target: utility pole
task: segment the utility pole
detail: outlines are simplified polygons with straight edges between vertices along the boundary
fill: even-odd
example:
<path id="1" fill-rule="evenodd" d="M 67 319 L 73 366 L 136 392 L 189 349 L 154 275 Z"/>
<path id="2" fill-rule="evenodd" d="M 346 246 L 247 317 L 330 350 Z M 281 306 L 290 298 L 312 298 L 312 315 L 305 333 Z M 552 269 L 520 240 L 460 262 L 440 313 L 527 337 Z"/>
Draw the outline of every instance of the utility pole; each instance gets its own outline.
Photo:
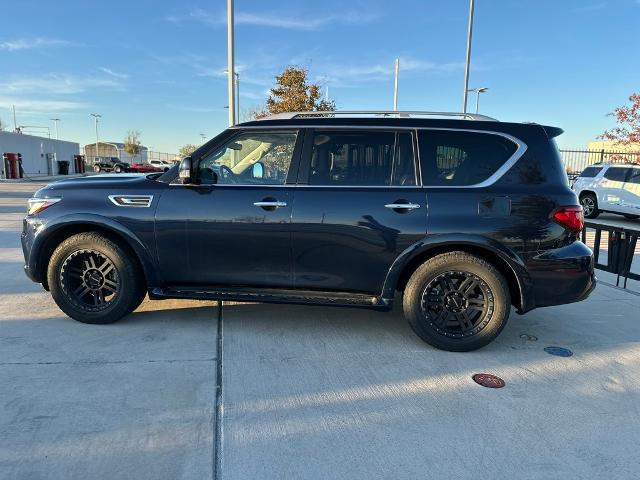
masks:
<path id="1" fill-rule="evenodd" d="M 467 34 L 466 59 L 465 65 L 464 84 L 464 92 L 463 97 L 462 112 L 465 113 L 467 112 L 467 103 L 469 86 L 469 81 L 470 59 L 471 55 L 472 33 L 473 27 L 474 5 L 474 0 L 470 0 L 469 7 L 468 29 Z"/>
<path id="2" fill-rule="evenodd" d="M 100 114 L 91 113 L 90 115 L 94 118 L 95 127 L 96 147 L 95 153 L 94 162 L 97 160 L 98 156 L 98 148 L 99 144 L 98 135 L 98 119 L 102 117 L 101 116 Z"/>
<path id="3" fill-rule="evenodd" d="M 16 116 L 15 105 L 12 105 L 13 113 L 14 128 L 14 132 L 17 132 L 18 130 L 17 122 L 16 120 Z"/>
<path id="4" fill-rule="evenodd" d="M 55 139 L 58 140 L 59 140 L 58 129 L 58 122 L 61 120 L 58 118 L 49 119 L 54 122 Z"/>
<path id="5" fill-rule="evenodd" d="M 398 110 L 398 87 L 399 65 L 399 58 L 396 58 L 395 62 L 394 81 L 394 91 L 393 110 L 396 111 Z"/>
<path id="6" fill-rule="evenodd" d="M 235 106 L 234 71 L 234 5 L 233 0 L 227 0 L 227 27 L 228 59 L 227 57 L 228 65 L 228 106 L 229 104 L 228 119 L 229 125 L 234 126 L 236 117 L 235 114 Z"/>

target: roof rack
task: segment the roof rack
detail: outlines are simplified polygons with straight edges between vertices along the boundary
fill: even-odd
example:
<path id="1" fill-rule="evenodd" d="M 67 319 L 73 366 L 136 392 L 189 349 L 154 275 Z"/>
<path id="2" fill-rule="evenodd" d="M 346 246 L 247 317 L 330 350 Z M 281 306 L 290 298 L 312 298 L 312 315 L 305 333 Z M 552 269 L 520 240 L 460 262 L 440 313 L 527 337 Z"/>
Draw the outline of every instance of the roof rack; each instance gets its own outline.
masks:
<path id="1" fill-rule="evenodd" d="M 484 121 L 498 121 L 497 119 L 483 115 L 457 112 L 440 112 L 418 111 L 388 111 L 362 110 L 360 111 L 312 111 L 286 112 L 275 114 L 260 118 L 259 120 L 276 120 L 302 118 L 348 116 L 357 116 L 364 115 L 388 117 L 398 117 L 403 118 L 427 116 L 428 117 L 451 117 L 460 118 L 465 120 Z"/>

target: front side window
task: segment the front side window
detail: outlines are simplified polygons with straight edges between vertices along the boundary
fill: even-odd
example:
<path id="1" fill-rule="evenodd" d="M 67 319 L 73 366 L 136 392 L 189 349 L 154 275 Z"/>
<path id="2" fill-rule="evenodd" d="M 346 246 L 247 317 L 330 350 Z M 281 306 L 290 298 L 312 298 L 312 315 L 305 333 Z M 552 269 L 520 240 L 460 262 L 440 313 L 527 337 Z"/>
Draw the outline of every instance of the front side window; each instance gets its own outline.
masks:
<path id="1" fill-rule="evenodd" d="M 606 179 L 614 181 L 625 182 L 632 172 L 632 168 L 618 167 L 611 167 L 605 172 L 604 176 Z"/>
<path id="2" fill-rule="evenodd" d="M 510 140 L 499 135 L 484 133 L 462 131 L 434 130 L 424 130 L 419 133 L 419 144 L 422 167 L 423 185 L 428 186 L 466 186 L 478 184 L 486 180 L 498 170 L 517 150 L 517 145 Z"/>
<path id="3" fill-rule="evenodd" d="M 235 136 L 220 147 L 203 157 L 199 165 L 199 180 L 203 184 L 277 185 L 281 185 L 285 183 L 293 155 L 296 139 L 296 132 L 249 132 Z"/>
<path id="4" fill-rule="evenodd" d="M 338 186 L 416 186 L 416 179 L 413 144 L 411 132 L 386 132 L 316 131 L 314 135 L 309 184 L 313 185 Z"/>

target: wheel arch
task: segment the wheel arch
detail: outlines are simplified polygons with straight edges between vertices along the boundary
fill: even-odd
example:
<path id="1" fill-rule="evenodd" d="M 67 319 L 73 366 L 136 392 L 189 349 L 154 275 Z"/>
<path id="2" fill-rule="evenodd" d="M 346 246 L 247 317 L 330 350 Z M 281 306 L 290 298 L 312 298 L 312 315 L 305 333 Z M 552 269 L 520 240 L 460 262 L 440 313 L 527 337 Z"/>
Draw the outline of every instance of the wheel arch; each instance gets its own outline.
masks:
<path id="1" fill-rule="evenodd" d="M 523 263 L 515 254 L 485 238 L 473 240 L 457 238 L 450 238 L 449 240 L 427 241 L 420 242 L 404 252 L 394 263 L 389 272 L 385 281 L 383 292 L 383 298 L 393 298 L 395 291 L 403 291 L 409 279 L 415 270 L 428 259 L 440 254 L 455 251 L 461 251 L 481 257 L 493 265 L 506 279 L 511 297 L 512 305 L 516 307 L 519 313 L 523 313 L 533 308 L 532 296 L 530 292 L 531 281 Z"/>
<path id="2" fill-rule="evenodd" d="M 96 215 L 77 218 L 62 218 L 53 225 L 49 225 L 41 232 L 37 236 L 34 242 L 33 251 L 38 253 L 31 257 L 30 267 L 44 287 L 48 288 L 46 276 L 48 265 L 55 248 L 66 239 L 73 235 L 84 232 L 96 232 L 116 242 L 130 253 L 142 270 L 147 285 L 155 285 L 159 284 L 156 264 L 143 243 L 136 235 L 123 225 L 108 218 Z"/>

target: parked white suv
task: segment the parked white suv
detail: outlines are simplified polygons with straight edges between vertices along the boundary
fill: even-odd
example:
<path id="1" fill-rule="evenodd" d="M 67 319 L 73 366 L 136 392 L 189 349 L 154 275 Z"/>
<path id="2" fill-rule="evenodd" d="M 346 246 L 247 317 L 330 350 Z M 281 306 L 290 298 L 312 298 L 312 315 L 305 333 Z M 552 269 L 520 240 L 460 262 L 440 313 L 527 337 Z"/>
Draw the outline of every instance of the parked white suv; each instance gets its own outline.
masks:
<path id="1" fill-rule="evenodd" d="M 577 178 L 572 187 L 579 198 L 586 218 L 595 218 L 602 212 L 608 212 L 623 215 L 627 218 L 635 219 L 640 217 L 640 165 L 636 164 L 608 163 L 600 163 L 587 167 Z"/>
<path id="2" fill-rule="evenodd" d="M 149 164 L 159 169 L 161 169 L 165 172 L 169 170 L 173 165 L 173 164 L 166 161 L 158 160 L 149 160 Z"/>

